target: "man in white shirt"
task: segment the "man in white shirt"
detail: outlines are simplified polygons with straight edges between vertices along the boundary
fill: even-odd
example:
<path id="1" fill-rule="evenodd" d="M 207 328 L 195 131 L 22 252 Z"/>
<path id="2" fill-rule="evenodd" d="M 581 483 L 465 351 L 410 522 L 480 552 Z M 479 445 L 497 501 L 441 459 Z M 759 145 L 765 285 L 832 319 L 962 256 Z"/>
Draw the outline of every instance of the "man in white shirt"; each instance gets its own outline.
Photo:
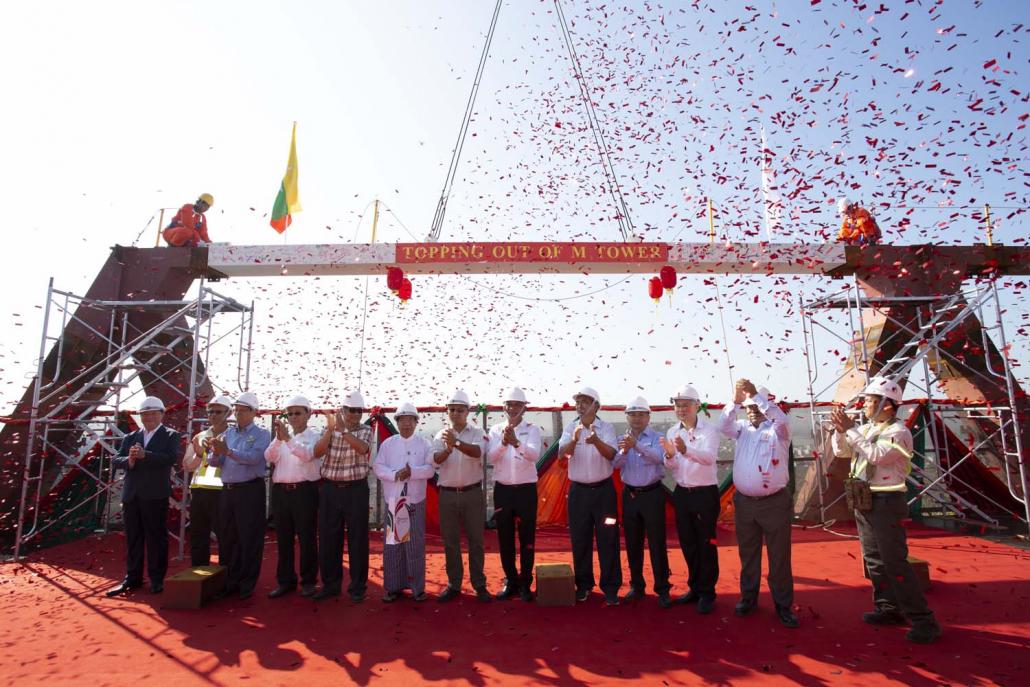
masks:
<path id="1" fill-rule="evenodd" d="M 487 590 L 484 569 L 485 496 L 482 488 L 483 472 L 483 454 L 486 438 L 482 430 L 468 422 L 470 403 L 468 394 L 462 390 L 456 390 L 447 403 L 449 425 L 436 434 L 433 444 L 433 460 L 438 469 L 439 511 L 441 535 L 444 545 L 448 584 L 436 599 L 441 603 L 459 596 L 464 572 L 461 548 L 461 532 L 463 528 L 468 543 L 469 571 L 470 581 L 479 601 L 488 602 L 492 598 Z"/>
<path id="2" fill-rule="evenodd" d="M 612 462 L 616 454 L 617 437 L 613 427 L 596 416 L 600 408 L 599 393 L 590 387 L 583 387 L 574 397 L 578 419 L 565 427 L 559 443 L 559 456 L 568 469 L 568 476 L 571 482 L 568 494 L 568 510 L 569 528 L 573 559 L 577 601 L 585 601 L 595 585 L 593 569 L 593 541 L 596 534 L 600 574 L 600 584 L 607 606 L 619 605 L 618 593 L 622 583 L 617 498 L 612 479 Z"/>
<path id="3" fill-rule="evenodd" d="M 740 617 L 755 611 L 760 584 L 762 543 L 764 538 L 769 564 L 768 582 L 774 601 L 777 615 L 783 625 L 789 628 L 799 627 L 799 621 L 793 611 L 793 579 L 791 565 L 791 524 L 793 517 L 793 498 L 787 486 L 789 446 L 791 437 L 789 419 L 781 409 L 769 400 L 767 389 L 758 390 L 747 378 L 737 381 L 733 401 L 724 408 L 719 427 L 723 435 L 736 440 L 733 466 L 735 527 L 741 564 L 741 598 L 733 612 Z M 748 422 L 736 420 L 737 411 L 742 406 L 746 409 Z"/>
<path id="4" fill-rule="evenodd" d="M 863 614 L 863 621 L 876 625 L 901 625 L 913 623 L 905 638 L 915 643 L 926 644 L 934 642 L 941 635 L 941 629 L 927 603 L 908 558 L 906 534 L 902 521 L 908 514 L 906 478 L 910 471 L 913 442 L 911 432 L 896 416 L 902 397 L 902 388 L 894 381 L 884 377 L 873 377 L 864 391 L 863 411 L 868 423 L 860 428 L 839 406 L 831 412 L 831 421 L 835 429 L 831 442 L 835 456 L 852 458 L 850 477 L 867 485 L 871 495 L 868 510 L 856 505 L 855 514 L 864 564 L 873 587 L 874 611 Z"/>
<path id="5" fill-rule="evenodd" d="M 435 472 L 430 441 L 414 433 L 419 420 L 418 410 L 411 402 L 404 402 L 398 408 L 395 417 L 399 434 L 390 437 L 381 444 L 373 464 L 374 473 L 381 480 L 384 498 L 388 509 L 405 510 L 411 526 L 402 542 L 394 543 L 384 542 L 383 564 L 385 593 L 382 599 L 383 603 L 391 603 L 400 598 L 404 589 L 411 589 L 414 601 L 421 602 L 428 598 L 425 592 L 425 501 L 427 484 Z M 391 512 L 388 517 L 394 518 L 397 513 Z"/>
<path id="6" fill-rule="evenodd" d="M 297 394 L 287 402 L 286 411 L 287 424 L 277 418 L 273 420 L 273 439 L 264 452 L 266 461 L 273 466 L 272 506 L 275 522 L 278 555 L 277 576 L 278 586 L 268 594 L 269 598 L 278 598 L 294 591 L 298 580 L 294 565 L 294 540 L 299 541 L 301 595 L 307 597 L 315 594 L 318 569 L 317 528 L 318 498 L 318 484 L 320 477 L 320 461 L 314 456 L 314 448 L 321 436 L 320 432 L 307 426 L 312 410 L 310 400 Z"/>
<path id="7" fill-rule="evenodd" d="M 688 384 L 678 388 L 671 399 L 678 422 L 668 430 L 663 446 L 665 453 L 665 464 L 675 479 L 677 485 L 673 495 L 677 532 L 683 557 L 688 567 L 688 592 L 675 600 L 680 604 L 697 603 L 697 613 L 704 615 L 712 611 L 716 596 L 715 589 L 719 574 L 716 526 L 721 506 L 719 493 L 716 462 L 720 438 L 718 428 L 698 415 L 700 404 L 699 394 L 693 386 Z"/>
<path id="8" fill-rule="evenodd" d="M 535 534 L 537 514 L 537 473 L 536 462 L 540 456 L 542 440 L 540 427 L 524 420 L 527 401 L 522 388 L 514 387 L 505 394 L 504 409 L 507 419 L 494 425 L 490 431 L 487 452 L 488 459 L 494 467 L 494 506 L 500 556 L 505 578 L 501 591 L 497 595 L 498 600 L 507 600 L 518 594 L 522 601 L 533 601 L 532 589 L 535 555 Z M 519 538 L 519 566 L 516 565 L 515 545 L 516 530 Z"/>

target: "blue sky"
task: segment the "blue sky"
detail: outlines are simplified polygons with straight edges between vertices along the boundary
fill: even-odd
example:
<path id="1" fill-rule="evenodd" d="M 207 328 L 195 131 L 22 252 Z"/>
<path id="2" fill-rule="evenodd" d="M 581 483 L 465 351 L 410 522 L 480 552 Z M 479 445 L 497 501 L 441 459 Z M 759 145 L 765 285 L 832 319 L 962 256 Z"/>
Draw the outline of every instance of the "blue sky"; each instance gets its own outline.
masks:
<path id="1" fill-rule="evenodd" d="M 282 242 L 266 224 L 286 158 L 290 126 L 296 120 L 303 208 L 285 239 L 289 243 L 368 241 L 370 201 L 386 203 L 378 238 L 393 242 L 427 235 L 493 5 L 487 2 L 204 2 L 23 3 L 6 10 L 0 33 L 1 85 L 14 104 L 0 112 L 8 153 L 0 175 L 18 261 L 4 271 L 0 311 L 12 324 L 0 345 L 0 391 L 9 403 L 20 395 L 35 366 L 42 299 L 50 275 L 61 288 L 84 293 L 114 243 L 131 244 L 161 207 L 177 207 L 205 190 L 217 198 L 209 217 L 215 240 L 238 244 Z M 835 201 L 844 192 L 874 208 L 890 242 L 981 242 L 980 206 L 993 204 L 996 241 L 1026 242 L 1028 34 L 1021 2 L 878 3 L 568 2 L 563 3 L 638 234 L 650 240 L 705 240 L 704 198 L 714 198 L 721 238 L 750 241 L 762 234 L 759 126 L 764 126 L 784 212 L 777 241 L 821 241 L 836 228 Z M 641 393 L 658 403 L 677 382 L 692 381 L 718 401 L 730 386 L 714 287 L 699 277 L 684 278 L 672 301 L 656 308 L 646 296 L 646 278 L 446 277 L 416 279 L 414 302 L 400 309 L 380 279 L 370 279 L 362 387 L 376 403 L 391 404 L 404 397 L 435 404 L 456 385 L 489 402 L 511 383 L 523 384 L 541 404 L 561 403 L 582 383 L 594 385 L 614 404 Z M 442 234 L 442 240 L 618 240 L 619 234 L 550 2 L 505 2 Z M 356 383 L 365 279 L 233 281 L 219 290 L 257 303 L 255 389 L 271 400 L 300 390 L 328 402 Z M 808 278 L 778 280 L 721 278 L 719 285 L 735 374 L 767 381 L 789 399 L 806 396 L 797 299 L 837 289 L 841 283 Z M 1010 339 L 1027 326 L 1028 307 L 1010 285 L 1004 289 Z M 156 218 L 138 241 L 153 245 Z M 1025 361 L 1024 340 L 1013 350 Z"/>

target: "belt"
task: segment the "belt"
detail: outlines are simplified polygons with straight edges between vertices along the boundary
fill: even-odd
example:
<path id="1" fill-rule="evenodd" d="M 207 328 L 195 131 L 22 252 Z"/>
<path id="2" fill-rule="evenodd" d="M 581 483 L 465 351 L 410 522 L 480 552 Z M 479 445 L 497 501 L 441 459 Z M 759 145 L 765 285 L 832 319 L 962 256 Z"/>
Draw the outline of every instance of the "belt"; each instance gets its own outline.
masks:
<path id="1" fill-rule="evenodd" d="M 512 489 L 516 489 L 537 488 L 537 482 L 533 482 L 513 484 L 508 484 L 501 482 L 495 482 L 495 487 L 502 487 Z"/>
<path id="2" fill-rule="evenodd" d="M 782 487 L 781 489 L 769 494 L 764 495 L 760 496 L 752 496 L 744 494 L 739 491 L 735 492 L 748 500 L 757 501 L 763 500 L 776 496 L 784 491 Z"/>
<path id="3" fill-rule="evenodd" d="M 714 488 L 719 488 L 714 484 L 710 485 L 690 486 L 677 485 L 676 489 L 688 492 L 692 492 L 696 491 L 713 489 Z"/>
<path id="4" fill-rule="evenodd" d="M 572 482 L 574 485 L 590 489 L 594 489 L 599 488 L 611 483 L 611 476 L 600 481 L 591 483 L 575 482 L 577 481 Z"/>
<path id="5" fill-rule="evenodd" d="M 321 483 L 330 485 L 337 488 L 345 488 L 357 486 L 363 484 L 367 485 L 367 478 L 360 478 L 362 479 L 348 480 L 340 480 L 322 479 Z"/>
<path id="6" fill-rule="evenodd" d="M 632 493 L 637 494 L 651 491 L 662 485 L 661 480 L 648 485 L 640 487 L 624 484 L 624 489 Z"/>
<path id="7" fill-rule="evenodd" d="M 223 482 L 223 487 L 230 490 L 247 486 L 259 484 L 264 482 L 264 478 L 254 478 L 254 479 L 242 482 Z"/>
<path id="8" fill-rule="evenodd" d="M 281 488 L 290 491 L 295 490 L 304 486 L 309 485 L 313 485 L 317 483 L 313 481 L 300 481 L 302 482 L 280 483 L 274 483 L 274 487 Z"/>
<path id="9" fill-rule="evenodd" d="M 465 486 L 459 487 L 454 487 L 438 485 L 437 486 L 438 489 L 443 491 L 460 493 L 470 491 L 481 488 L 482 484 L 477 482 L 473 484 Z"/>

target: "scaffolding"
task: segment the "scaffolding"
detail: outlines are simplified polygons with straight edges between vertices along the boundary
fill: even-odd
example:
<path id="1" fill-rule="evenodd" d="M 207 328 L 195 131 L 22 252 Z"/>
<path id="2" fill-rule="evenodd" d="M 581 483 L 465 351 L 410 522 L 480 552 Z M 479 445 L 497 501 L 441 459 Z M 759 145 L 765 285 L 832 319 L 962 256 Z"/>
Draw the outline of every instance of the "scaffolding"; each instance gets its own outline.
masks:
<path id="1" fill-rule="evenodd" d="M 74 515 L 93 525 L 96 531 L 108 531 L 117 513 L 118 498 L 110 498 L 122 481 L 111 467 L 122 439 L 133 427 L 127 409 L 135 409 L 144 394 L 160 396 L 190 437 L 204 420 L 203 407 L 216 386 L 207 374 L 212 350 L 223 341 L 237 341 L 235 386 L 244 391 L 249 386 L 253 309 L 206 286 L 202 279 L 194 300 L 95 300 L 54 288 L 52 277 L 48 285 L 37 368 L 27 426 L 24 459 L 13 552 L 16 559 L 24 548 L 59 523 L 67 524 Z M 179 559 L 183 556 L 188 515 L 186 479 L 180 466 L 173 471 L 172 509 L 177 515 L 171 536 L 177 541 Z M 77 366 L 75 350 L 84 340 L 98 349 L 88 363 Z M 48 503 L 67 493 L 74 482 L 79 485 L 70 502 L 61 503 L 59 509 Z M 215 316 L 234 314 L 237 318 L 221 318 L 216 329 Z"/>
<path id="2" fill-rule="evenodd" d="M 954 293 L 924 296 L 868 297 L 857 277 L 845 289 L 830 296 L 803 303 L 801 313 L 808 377 L 812 430 L 817 451 L 818 507 L 823 522 L 844 493 L 833 494 L 833 456 L 830 447 L 829 407 L 821 401 L 831 389 L 837 389 L 836 401 L 847 404 L 855 398 L 854 390 L 876 375 L 889 377 L 907 386 L 909 396 L 922 396 L 921 402 L 905 405 L 915 444 L 908 503 L 925 514 L 957 518 L 997 528 L 1006 514 L 1030 529 L 1030 505 L 1027 498 L 1027 474 L 1019 386 L 1010 367 L 1003 315 L 994 278 L 969 282 Z M 958 476 L 959 467 L 976 460 L 999 475 L 1010 497 L 1023 508 L 1020 513 L 988 493 L 984 485 Z M 842 371 L 829 380 L 823 379 L 818 334 L 823 334 L 847 351 Z M 972 403 L 940 401 L 948 385 L 966 380 L 977 389 L 990 388 L 997 390 L 996 398 Z M 976 428 L 975 437 L 967 443 L 954 441 L 956 424 Z M 979 340 L 962 339 L 971 331 L 979 333 Z M 834 312 L 843 314 L 843 321 L 829 322 Z M 956 354 L 956 341 L 962 342 L 962 354 Z"/>

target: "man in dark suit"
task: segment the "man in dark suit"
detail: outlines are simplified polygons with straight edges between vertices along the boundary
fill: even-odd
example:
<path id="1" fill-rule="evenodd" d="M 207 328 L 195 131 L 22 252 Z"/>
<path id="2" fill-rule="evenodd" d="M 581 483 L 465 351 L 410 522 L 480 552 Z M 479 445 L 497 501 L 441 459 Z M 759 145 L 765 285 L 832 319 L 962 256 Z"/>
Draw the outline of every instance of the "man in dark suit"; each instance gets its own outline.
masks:
<path id="1" fill-rule="evenodd" d="M 112 467 L 125 471 L 122 500 L 127 547 L 127 570 L 124 580 L 105 594 L 110 598 L 143 587 L 144 550 L 147 558 L 147 570 L 152 594 L 161 593 L 168 564 L 168 534 L 166 522 L 169 498 L 171 494 L 170 473 L 179 456 L 181 445 L 180 434 L 162 425 L 165 406 L 158 397 L 146 397 L 140 407 L 140 417 L 143 428 L 124 437 Z"/>

